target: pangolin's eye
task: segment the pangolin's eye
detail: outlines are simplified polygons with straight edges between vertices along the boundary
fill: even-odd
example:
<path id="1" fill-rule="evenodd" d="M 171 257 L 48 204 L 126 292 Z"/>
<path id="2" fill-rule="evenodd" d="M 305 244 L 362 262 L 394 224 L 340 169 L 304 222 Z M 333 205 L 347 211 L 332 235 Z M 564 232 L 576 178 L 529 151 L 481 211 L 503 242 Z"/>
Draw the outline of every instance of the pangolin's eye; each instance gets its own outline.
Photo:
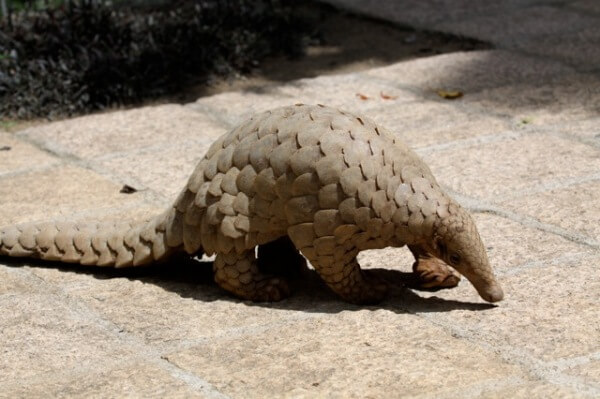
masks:
<path id="1" fill-rule="evenodd" d="M 454 253 L 450 255 L 449 260 L 451 264 L 455 265 L 460 263 L 461 259 L 460 255 Z"/>

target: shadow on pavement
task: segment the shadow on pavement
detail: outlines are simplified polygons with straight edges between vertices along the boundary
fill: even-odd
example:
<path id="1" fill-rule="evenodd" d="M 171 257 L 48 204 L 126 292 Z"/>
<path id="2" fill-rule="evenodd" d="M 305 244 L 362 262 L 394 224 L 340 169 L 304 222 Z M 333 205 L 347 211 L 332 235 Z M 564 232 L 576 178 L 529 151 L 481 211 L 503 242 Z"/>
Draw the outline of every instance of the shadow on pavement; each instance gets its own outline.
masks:
<path id="1" fill-rule="evenodd" d="M 254 303 L 237 299 L 218 287 L 213 280 L 212 262 L 199 261 L 188 257 L 177 257 L 164 264 L 135 268 L 125 268 L 121 269 L 96 267 L 20 258 L 0 257 L 0 262 L 10 267 L 30 266 L 36 268 L 48 268 L 57 269 L 65 273 L 74 273 L 90 275 L 97 279 L 125 278 L 155 285 L 186 298 L 207 302 L 219 300 L 228 300 L 249 306 L 254 306 L 285 310 L 293 310 L 314 313 L 338 313 L 343 311 L 374 310 L 383 309 L 399 313 L 432 313 L 459 310 L 479 311 L 495 308 L 492 304 L 455 301 L 434 297 L 424 298 L 405 286 L 411 282 L 412 274 L 395 270 L 381 269 L 368 269 L 371 273 L 389 283 L 390 291 L 387 298 L 379 305 L 359 306 L 344 302 L 331 292 L 313 269 L 302 270 L 302 275 L 289 280 L 292 291 L 292 296 L 280 302 L 262 303 Z"/>

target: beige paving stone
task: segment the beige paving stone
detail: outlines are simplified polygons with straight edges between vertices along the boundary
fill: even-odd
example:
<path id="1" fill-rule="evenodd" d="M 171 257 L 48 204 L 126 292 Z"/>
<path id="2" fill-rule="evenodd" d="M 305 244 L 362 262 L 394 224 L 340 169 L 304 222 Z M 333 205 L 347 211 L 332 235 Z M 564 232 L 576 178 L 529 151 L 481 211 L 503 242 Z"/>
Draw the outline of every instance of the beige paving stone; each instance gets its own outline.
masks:
<path id="1" fill-rule="evenodd" d="M 481 382 L 466 386 L 460 386 L 456 387 L 450 386 L 446 389 L 432 394 L 419 394 L 412 396 L 416 399 L 439 399 L 472 398 L 498 399 L 511 398 L 536 399 L 559 398 L 578 398 L 585 397 L 581 391 L 576 388 L 564 386 L 560 386 L 547 381 L 533 378 L 530 379 L 513 376 L 507 378 Z"/>
<path id="2" fill-rule="evenodd" d="M 202 158 L 210 146 L 219 135 L 208 135 L 202 139 L 180 143 L 170 146 L 154 147 L 143 150 L 126 153 L 99 160 L 95 163 L 125 182 L 131 181 L 131 185 L 143 184 L 138 189 L 149 188 L 161 194 L 170 202 L 174 201 L 178 194 L 185 185 L 196 165 Z"/>
<path id="3" fill-rule="evenodd" d="M 521 137 L 480 144 L 463 148 L 453 148 L 446 151 L 437 151 L 423 154 L 424 159 L 440 183 L 469 196 L 494 202 L 503 196 L 518 196 L 521 191 L 527 190 L 547 180 L 558 181 L 591 174 L 600 170 L 600 152 L 597 148 L 558 137 L 535 133 L 530 133 Z"/>
<path id="4" fill-rule="evenodd" d="M 399 87 L 415 87 L 421 90 L 426 98 L 440 98 L 435 92 L 440 89 L 452 90 L 458 89 L 464 92 L 464 100 L 468 99 L 475 93 L 484 89 L 494 88 L 522 82 L 541 85 L 551 82 L 562 74 L 573 72 L 573 69 L 560 63 L 522 55 L 513 52 L 501 50 L 488 50 L 484 51 L 458 52 L 417 59 L 394 64 L 385 67 L 372 69 L 364 74 L 388 80 L 392 84 Z M 493 108 L 488 109 L 495 112 Z"/>
<path id="5" fill-rule="evenodd" d="M 167 372 L 155 366 L 141 362 L 137 363 L 125 362 L 130 364 L 115 368 L 111 370 L 101 367 L 85 372 L 77 371 L 71 374 L 65 374 L 50 375 L 46 378 L 36 382 L 26 384 L 13 384 L 4 387 L 2 394 L 8 397 L 20 397 L 39 398 L 43 397 L 62 398 L 92 398 L 121 397 L 138 398 L 159 397 L 182 398 L 205 397 L 198 392 L 191 389 L 185 382 L 175 379 Z"/>
<path id="6" fill-rule="evenodd" d="M 8 267 L 1 264 L 2 260 L 0 258 L 0 296 L 7 294 L 11 295 L 38 292 L 39 290 L 36 284 L 32 284 L 31 278 L 28 271 L 15 267 Z"/>
<path id="7" fill-rule="evenodd" d="M 159 144 L 198 138 L 204 135 L 214 135 L 214 132 L 224 132 L 225 128 L 213 121 L 211 117 L 195 112 L 181 105 L 167 104 L 165 105 L 144 107 L 125 111 L 119 111 L 85 116 L 53 123 L 24 130 L 18 134 L 49 146 L 58 151 L 68 153 L 88 160 L 111 153 L 131 150 Z"/>
<path id="8" fill-rule="evenodd" d="M 268 330 L 263 333 L 215 341 L 180 352 L 166 355 L 169 361 L 189 371 L 199 373 L 218 390 L 234 397 L 382 397 L 395 394 L 409 397 L 419 392 L 435 392 L 451 385 L 462 385 L 522 372 L 518 367 L 505 364 L 491 352 L 486 351 L 466 341 L 454 338 L 445 331 L 411 315 L 383 310 L 362 310 L 326 315 Z"/>
<path id="9" fill-rule="evenodd" d="M 378 123 L 386 127 L 404 142 L 414 149 L 448 142 L 454 140 L 464 139 L 497 133 L 507 130 L 511 127 L 507 120 L 486 115 L 477 110 L 454 103 L 450 104 L 440 101 L 407 102 L 397 105 L 390 105 L 377 109 L 369 110 L 366 114 Z"/>
<path id="10" fill-rule="evenodd" d="M 260 91 L 252 91 L 230 92 L 200 99 L 196 102 L 187 106 L 192 109 L 207 112 L 213 112 L 232 126 L 236 125 L 256 113 L 278 107 L 297 103 L 316 104 L 323 104 L 344 109 L 353 112 L 365 113 L 369 110 L 382 105 L 399 104 L 417 99 L 417 95 L 390 85 L 384 81 L 379 82 L 372 78 L 368 78 L 359 73 L 353 73 L 306 79 L 301 79 L 288 84 L 275 87 L 268 87 Z"/>
<path id="11" fill-rule="evenodd" d="M 474 217 L 477 227 L 487 249 L 490 262 L 500 274 L 515 273 L 515 268 L 543 266 L 552 262 L 575 261 L 581 256 L 594 253 L 592 249 L 570 241 L 559 236 L 542 231 L 532 227 L 528 227 L 514 221 L 494 215 L 483 213 L 475 213 Z"/>
<path id="12" fill-rule="evenodd" d="M 464 99 L 465 103 L 476 104 L 482 108 L 493 109 L 496 114 L 503 114 L 521 120 L 527 120 L 527 123 L 540 124 L 554 124 L 596 118 L 600 112 L 600 91 L 593 89 L 600 85 L 600 78 L 594 75 L 571 74 L 540 84 L 536 82 L 526 82 L 519 84 L 482 91 Z"/>
<path id="13" fill-rule="evenodd" d="M 202 97 L 195 102 L 186 105 L 186 108 L 195 111 L 209 113 L 225 123 L 230 127 L 234 127 L 256 113 L 265 111 L 274 108 L 295 103 L 292 98 L 282 93 L 279 86 L 269 86 L 255 89 L 255 91 L 249 90 L 222 93 L 208 97 Z"/>
<path id="14" fill-rule="evenodd" d="M 8 311 L 0 312 L 0 340 L 2 344 L 2 356 L 0 356 L 0 384 L 18 379 L 24 379 L 55 372 L 85 368 L 99 367 L 104 363 L 112 363 L 120 359 L 124 360 L 136 354 L 127 345 L 121 342 L 116 331 L 110 331 L 97 325 L 85 310 L 71 303 L 65 303 L 62 299 L 50 294 L 41 294 L 28 293 L 0 296 L 0 307 Z"/>
<path id="15" fill-rule="evenodd" d="M 0 225 L 5 225 L 58 217 L 68 217 L 72 214 L 86 210 L 96 210 L 100 213 L 116 208 L 132 205 L 141 201 L 140 193 L 128 194 L 123 194 L 119 192 L 122 186 L 108 180 L 86 169 L 67 165 L 5 178 L 0 180 Z"/>
<path id="16" fill-rule="evenodd" d="M 543 222 L 559 226 L 567 230 L 580 233 L 596 240 L 600 240 L 600 226 L 598 222 L 600 218 L 600 180 L 578 184 L 564 189 L 557 189 L 509 199 L 500 203 L 504 208 L 508 208 L 533 217 Z"/>
<path id="17" fill-rule="evenodd" d="M 374 79 L 360 73 L 352 73 L 342 75 L 326 76 L 310 79 L 302 79 L 281 87 L 281 92 L 287 95 L 292 99 L 292 103 L 323 104 L 343 109 L 348 111 L 368 114 L 369 110 L 386 105 L 396 107 L 401 107 L 406 103 L 422 99 L 420 94 L 415 93 L 395 87 L 384 80 Z"/>
<path id="18" fill-rule="evenodd" d="M 561 134 L 567 135 L 575 137 L 580 137 L 589 140 L 600 148 L 600 117 L 593 117 L 588 119 L 569 120 L 562 123 L 547 125 L 545 127 L 552 128 Z M 532 120 L 532 124 L 536 122 Z"/>
<path id="19" fill-rule="evenodd" d="M 318 286 L 314 278 L 297 282 L 298 287 L 290 300 L 275 304 L 255 304 L 235 299 L 217 286 L 212 277 L 212 263 L 184 262 L 175 259 L 155 268 L 120 269 L 122 270 L 76 267 L 72 267 L 68 271 L 49 268 L 30 268 L 35 275 L 60 289 L 134 336 L 153 346 L 164 346 L 171 349 L 192 343 L 203 343 L 217 336 L 237 336 L 258 332 L 286 321 L 310 317 L 302 311 L 339 311 L 349 306 L 339 301 L 323 286 Z"/>
<path id="20" fill-rule="evenodd" d="M 0 132 L 0 148 L 9 148 L 0 151 L 0 176 L 9 173 L 16 173 L 32 169 L 38 169 L 59 163 L 59 159 L 48 154 L 23 141 L 16 138 L 14 134 Z"/>
<path id="21" fill-rule="evenodd" d="M 525 267 L 517 273 L 509 273 L 499 276 L 505 292 L 505 300 L 490 312 L 474 312 L 468 309 L 457 309 L 450 313 L 426 313 L 425 317 L 429 320 L 454 329 L 458 335 L 484 342 L 508 359 L 529 364 L 535 369 L 540 367 L 539 361 L 549 361 L 575 358 L 600 351 L 600 333 L 597 322 L 600 318 L 600 305 L 597 300 L 600 290 L 600 282 L 597 278 L 597 265 L 600 260 L 599 253 L 594 253 L 557 262 L 542 256 L 538 259 L 543 263 L 537 267 Z M 434 295 L 440 298 L 462 301 L 463 287 Z M 545 366 L 549 371 L 553 370 L 551 366 Z"/>
<path id="22" fill-rule="evenodd" d="M 488 41 L 506 47 L 512 47 L 522 41 L 535 38 L 552 40 L 552 38 L 566 33 L 573 32 L 597 25 L 597 18 L 579 12 L 547 5 L 541 5 L 527 8 L 507 8 L 504 12 L 500 11 L 489 15 L 462 20 L 443 22 L 438 24 L 439 29 L 453 33 Z"/>
<path id="23" fill-rule="evenodd" d="M 584 397 L 577 389 L 558 385 L 546 382 L 536 382 L 538 381 L 511 386 L 506 386 L 499 389 L 492 389 L 483 391 L 479 397 L 489 399 L 502 399 L 506 398 L 525 399 L 538 399 L 555 398 L 574 399 Z"/>
<path id="24" fill-rule="evenodd" d="M 570 375 L 576 376 L 582 378 L 586 382 L 591 384 L 600 385 L 600 360 L 594 360 L 587 363 L 565 369 L 564 372 Z"/>

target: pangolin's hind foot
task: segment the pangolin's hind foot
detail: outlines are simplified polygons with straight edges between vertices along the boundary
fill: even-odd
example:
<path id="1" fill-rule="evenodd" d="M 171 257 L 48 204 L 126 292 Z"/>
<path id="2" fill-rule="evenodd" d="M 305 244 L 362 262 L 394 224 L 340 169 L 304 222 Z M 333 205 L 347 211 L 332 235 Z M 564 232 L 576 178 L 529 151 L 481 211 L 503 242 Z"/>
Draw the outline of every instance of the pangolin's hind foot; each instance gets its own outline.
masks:
<path id="1" fill-rule="evenodd" d="M 259 269 L 254 254 L 254 250 L 239 254 L 234 251 L 227 253 L 221 253 L 217 254 L 213 267 L 215 280 L 220 287 L 241 298 L 257 302 L 270 302 L 279 301 L 288 297 L 291 293 L 287 281 L 283 278 L 262 273 Z"/>
<path id="2" fill-rule="evenodd" d="M 443 289 L 455 288 L 460 282 L 461 276 L 458 272 L 441 260 L 426 253 L 419 249 L 410 247 L 415 257 L 415 261 L 413 265 L 413 279 L 409 284 L 411 288 L 428 291 L 435 291 Z"/>
<path id="3" fill-rule="evenodd" d="M 370 275 L 363 271 L 362 273 L 362 283 L 355 282 L 352 289 L 350 291 L 349 301 L 356 304 L 369 305 L 377 304 L 384 300 L 388 292 L 388 285 L 377 277 Z"/>

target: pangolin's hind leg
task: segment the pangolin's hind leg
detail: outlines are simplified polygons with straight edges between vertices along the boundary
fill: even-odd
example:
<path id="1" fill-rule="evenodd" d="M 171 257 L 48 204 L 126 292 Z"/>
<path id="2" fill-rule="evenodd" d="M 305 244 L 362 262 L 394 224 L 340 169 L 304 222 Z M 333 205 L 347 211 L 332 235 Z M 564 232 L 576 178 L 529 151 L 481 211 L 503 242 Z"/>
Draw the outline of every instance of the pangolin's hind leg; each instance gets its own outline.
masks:
<path id="1" fill-rule="evenodd" d="M 272 274 L 289 278 L 299 277 L 307 268 L 306 260 L 298 251 L 288 236 L 283 236 L 271 242 L 258 246 L 258 255 L 257 259 L 259 270 L 268 274 Z"/>
<path id="2" fill-rule="evenodd" d="M 414 278 L 410 285 L 412 288 L 431 291 L 456 287 L 460 281 L 460 274 L 441 260 L 431 255 L 418 246 L 408 246 L 415 258 L 413 269 Z"/>
<path id="3" fill-rule="evenodd" d="M 239 253 L 233 251 L 226 253 L 217 253 L 213 266 L 214 276 L 216 283 L 224 289 L 241 298 L 258 302 L 273 301 L 278 301 L 290 296 L 290 291 L 287 282 L 282 278 L 262 273 L 259 269 L 257 263 L 254 253 L 254 249 Z"/>

